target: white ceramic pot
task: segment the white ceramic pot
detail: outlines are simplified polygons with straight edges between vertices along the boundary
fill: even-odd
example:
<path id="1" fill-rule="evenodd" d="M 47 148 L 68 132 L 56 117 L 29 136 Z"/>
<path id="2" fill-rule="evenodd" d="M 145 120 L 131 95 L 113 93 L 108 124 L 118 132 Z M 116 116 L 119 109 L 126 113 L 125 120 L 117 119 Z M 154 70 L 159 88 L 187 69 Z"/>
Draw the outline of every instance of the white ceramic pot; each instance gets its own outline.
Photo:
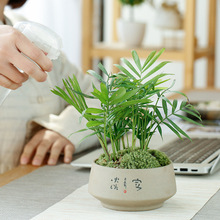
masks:
<path id="1" fill-rule="evenodd" d="M 146 26 L 146 24 L 141 22 L 136 22 L 126 21 L 122 19 L 118 19 L 117 22 L 117 31 L 119 40 L 128 46 L 134 46 L 136 47 L 141 45 L 144 38 Z"/>
<path id="2" fill-rule="evenodd" d="M 99 200 L 100 200 L 103 206 L 107 208 L 116 210 L 125 211 L 139 211 L 155 209 L 161 207 L 166 200 L 173 196 L 176 192 L 176 187 L 175 176 L 172 164 L 163 167 L 148 169 L 119 169 L 106 167 L 98 165 L 93 163 L 91 170 L 89 182 L 89 193 Z"/>

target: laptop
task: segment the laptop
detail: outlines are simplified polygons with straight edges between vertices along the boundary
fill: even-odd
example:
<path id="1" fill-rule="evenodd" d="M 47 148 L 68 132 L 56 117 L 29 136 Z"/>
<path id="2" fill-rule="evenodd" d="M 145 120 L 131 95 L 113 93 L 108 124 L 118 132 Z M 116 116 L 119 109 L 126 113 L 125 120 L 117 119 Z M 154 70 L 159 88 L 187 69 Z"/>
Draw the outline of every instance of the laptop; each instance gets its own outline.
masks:
<path id="1" fill-rule="evenodd" d="M 163 141 L 158 135 L 154 135 L 152 139 L 149 147 L 152 149 L 158 149 L 166 153 L 173 163 L 174 167 L 174 172 L 177 174 L 184 174 L 199 175 L 212 174 L 217 171 L 220 167 L 220 133 L 205 133 L 201 133 L 194 135 L 190 135 L 192 141 L 185 138 L 182 140 L 173 135 L 164 135 Z M 83 156 L 72 161 L 71 165 L 78 167 L 91 168 L 92 162 L 103 152 L 101 148 L 98 148 L 87 153 Z"/>

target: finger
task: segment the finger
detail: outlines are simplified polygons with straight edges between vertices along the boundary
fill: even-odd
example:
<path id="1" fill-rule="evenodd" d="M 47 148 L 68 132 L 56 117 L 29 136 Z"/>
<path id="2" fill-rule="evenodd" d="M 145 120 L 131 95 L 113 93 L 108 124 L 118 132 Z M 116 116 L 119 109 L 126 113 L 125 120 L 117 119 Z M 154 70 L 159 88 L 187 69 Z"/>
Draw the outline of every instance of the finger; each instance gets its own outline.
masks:
<path id="1" fill-rule="evenodd" d="M 25 146 L 22 154 L 20 159 L 20 163 L 24 165 L 29 163 L 29 162 L 33 155 L 36 149 L 40 142 L 40 138 L 38 138 L 38 135 L 35 135 Z"/>
<path id="2" fill-rule="evenodd" d="M 9 63 L 1 63 L 1 70 L 2 76 L 4 72 L 4 76 L 11 80 L 12 81 L 17 84 L 21 84 L 27 80 L 28 79 L 28 75 L 24 73 L 22 73 L 16 68 L 11 64 Z"/>
<path id="3" fill-rule="evenodd" d="M 6 77 L 4 75 L 0 74 L 0 86 L 2 86 L 6 88 L 14 90 L 20 87 L 22 84 L 18 84 L 12 81 Z"/>
<path id="4" fill-rule="evenodd" d="M 48 152 L 51 147 L 51 143 L 52 145 L 51 141 L 47 140 L 42 140 L 44 141 L 40 142 L 39 146 L 38 144 L 37 150 L 34 157 L 32 161 L 32 165 L 39 166 L 42 164 L 44 159 Z"/>
<path id="5" fill-rule="evenodd" d="M 70 144 L 67 144 L 64 149 L 64 163 L 70 163 L 72 160 L 72 156 L 75 150 L 75 149 L 74 145 Z"/>
<path id="6" fill-rule="evenodd" d="M 51 71 L 52 67 L 52 63 L 50 59 L 45 55 L 45 53 L 36 46 L 27 38 L 22 34 L 17 33 L 19 34 L 18 35 L 16 39 L 16 45 L 17 49 L 27 56 L 35 62 L 41 67 L 43 71 L 47 71 L 47 72 Z"/>
<path id="7" fill-rule="evenodd" d="M 56 141 L 53 145 L 50 152 L 50 156 L 48 161 L 48 165 L 54 165 L 56 164 L 61 153 L 65 145 L 63 141 Z"/>
<path id="8" fill-rule="evenodd" d="M 47 74 L 34 63 L 30 59 L 23 55 L 18 52 L 15 52 L 15 54 L 11 60 L 10 60 L 13 65 L 18 68 L 25 72 L 27 75 L 31 76 L 36 80 L 40 82 L 42 82 L 46 80 L 47 76 Z"/>

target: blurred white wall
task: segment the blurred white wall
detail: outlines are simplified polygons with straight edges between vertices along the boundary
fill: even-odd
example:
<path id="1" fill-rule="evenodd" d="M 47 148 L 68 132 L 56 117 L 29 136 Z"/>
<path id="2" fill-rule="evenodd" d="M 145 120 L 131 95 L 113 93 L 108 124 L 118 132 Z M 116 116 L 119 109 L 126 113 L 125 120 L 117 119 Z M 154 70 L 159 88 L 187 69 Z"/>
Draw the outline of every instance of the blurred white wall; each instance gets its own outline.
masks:
<path id="1" fill-rule="evenodd" d="M 39 22 L 48 26 L 59 34 L 63 40 L 63 49 L 71 61 L 78 65 L 82 64 L 81 63 L 81 0 L 28 0 L 26 5 L 16 11 L 20 13 L 30 20 Z M 136 8 L 136 19 L 141 20 L 146 22 L 148 26 L 146 32 L 146 37 L 144 41 L 144 45 L 154 45 L 163 47 L 161 39 L 162 34 L 160 30 L 154 27 L 153 23 L 154 19 L 154 10 L 146 4 Z M 208 0 L 197 0 L 196 19 L 196 35 L 198 38 L 198 45 L 205 46 L 207 42 L 207 6 Z M 218 6 L 217 6 L 216 51 L 216 83 L 217 87 L 220 87 L 220 61 L 219 63 L 220 57 L 220 0 L 217 0 Z M 204 58 L 196 61 L 195 67 L 196 85 L 199 88 L 205 86 L 206 76 L 205 77 L 206 69 L 206 61 Z M 183 80 L 183 62 L 173 62 L 167 66 L 165 71 L 175 73 L 176 82 L 175 89 L 181 89 Z M 112 29 L 110 21 L 112 0 L 105 0 L 106 8 L 105 38 L 106 42 L 111 41 L 111 33 Z M 178 2 L 180 10 L 184 13 L 185 0 L 171 0 Z M 156 0 L 155 2 L 159 4 L 163 0 Z M 123 13 L 123 16 L 126 16 L 126 9 Z"/>

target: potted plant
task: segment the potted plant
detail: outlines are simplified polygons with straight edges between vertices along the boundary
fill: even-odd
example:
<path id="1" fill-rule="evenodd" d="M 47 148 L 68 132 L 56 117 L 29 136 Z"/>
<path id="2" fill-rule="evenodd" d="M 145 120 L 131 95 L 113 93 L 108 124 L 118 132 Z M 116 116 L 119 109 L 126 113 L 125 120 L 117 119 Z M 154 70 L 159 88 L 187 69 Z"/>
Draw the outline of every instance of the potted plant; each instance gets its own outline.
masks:
<path id="1" fill-rule="evenodd" d="M 135 21 L 134 16 L 134 7 L 143 3 L 145 1 L 143 0 L 119 0 L 122 5 L 124 6 L 128 6 L 129 8 L 129 19 L 127 20 L 120 18 L 117 20 L 117 29 L 119 40 L 129 46 L 140 46 L 144 38 L 146 26 L 147 25 L 143 22 L 139 22 Z"/>
<path id="2" fill-rule="evenodd" d="M 165 95 L 169 92 L 174 83 L 169 87 L 161 87 L 161 84 L 170 80 L 170 74 L 157 72 L 169 62 L 164 61 L 152 68 L 152 66 L 164 50 L 163 49 L 157 53 L 153 50 L 142 65 L 137 52 L 132 50 L 132 55 L 135 65 L 132 65 L 127 59 L 123 58 L 121 60 L 124 65 L 115 65 L 119 69 L 119 73 L 109 74 L 101 63 L 98 66 L 102 71 L 106 79 L 90 69 L 88 73 L 100 80 L 100 89 L 95 87 L 91 95 L 83 94 L 75 76 L 63 80 L 66 92 L 58 87 L 52 90 L 53 93 L 61 97 L 76 108 L 82 116 L 88 120 L 87 127 L 79 132 L 90 129 L 93 132 L 89 135 L 97 135 L 103 150 L 103 154 L 95 160 L 92 166 L 89 183 L 89 192 L 95 197 L 101 201 L 103 206 L 111 209 L 122 210 L 147 210 L 157 208 L 162 206 L 163 202 L 175 194 L 176 190 L 175 176 L 172 163 L 166 155 L 158 150 L 149 149 L 149 144 L 153 135 L 157 132 L 163 137 L 162 124 L 166 126 L 180 138 L 183 136 L 190 138 L 170 117 L 172 116 L 195 123 L 198 123 L 179 113 L 185 112 L 199 118 L 197 111 L 187 101 L 183 101 L 179 105 L 177 100 L 170 101 Z M 94 99 L 98 99 L 101 105 L 96 108 L 88 107 L 86 103 L 86 98 Z M 108 147 L 108 139 L 111 143 L 111 147 Z M 182 92 L 181 94 L 186 97 Z"/>

